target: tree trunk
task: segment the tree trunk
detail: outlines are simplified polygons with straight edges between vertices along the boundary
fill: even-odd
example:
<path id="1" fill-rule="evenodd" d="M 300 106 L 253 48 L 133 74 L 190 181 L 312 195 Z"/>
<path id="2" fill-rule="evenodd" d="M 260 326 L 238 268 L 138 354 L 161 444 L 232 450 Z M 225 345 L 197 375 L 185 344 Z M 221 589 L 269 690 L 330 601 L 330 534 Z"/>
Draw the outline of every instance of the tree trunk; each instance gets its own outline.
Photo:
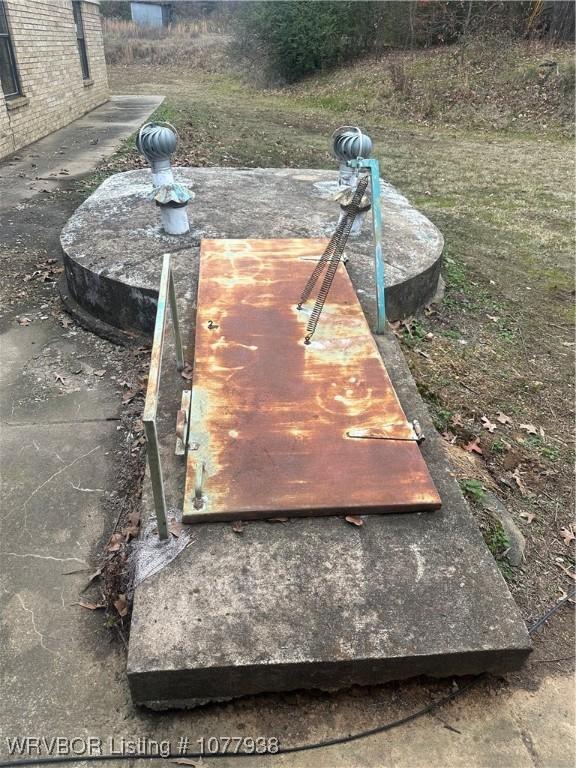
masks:
<path id="1" fill-rule="evenodd" d="M 573 0 L 553 0 L 552 5 L 552 11 L 550 25 L 548 33 L 549 37 L 554 40 L 573 40 L 575 31 L 575 5 Z"/>

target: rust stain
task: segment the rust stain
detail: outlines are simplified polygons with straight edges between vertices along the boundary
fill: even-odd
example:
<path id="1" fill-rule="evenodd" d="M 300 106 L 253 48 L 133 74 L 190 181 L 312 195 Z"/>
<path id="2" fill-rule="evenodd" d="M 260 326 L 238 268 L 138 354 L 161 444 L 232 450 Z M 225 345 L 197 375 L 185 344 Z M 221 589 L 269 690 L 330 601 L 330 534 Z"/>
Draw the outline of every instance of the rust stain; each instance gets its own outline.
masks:
<path id="1" fill-rule="evenodd" d="M 143 422 L 151 422 L 155 421 L 157 409 L 163 351 L 164 337 L 166 326 L 166 315 L 170 274 L 170 256 L 166 254 L 163 260 L 159 290 L 150 365 L 143 416 Z"/>
<path id="2" fill-rule="evenodd" d="M 417 444 L 410 441 L 414 434 L 391 384 L 344 266 L 339 268 L 311 345 L 302 342 L 313 300 L 299 312 L 295 304 L 313 265 L 326 246 L 327 240 L 294 239 L 290 240 L 204 240 L 201 251 L 190 432 L 184 512 L 184 521 L 244 519 L 291 515 L 412 511 L 438 508 L 441 503 Z M 384 430 L 392 428 L 395 439 L 354 439 L 346 434 L 351 430 Z M 193 507 L 196 468 L 199 461 L 204 465 L 202 509 Z"/>

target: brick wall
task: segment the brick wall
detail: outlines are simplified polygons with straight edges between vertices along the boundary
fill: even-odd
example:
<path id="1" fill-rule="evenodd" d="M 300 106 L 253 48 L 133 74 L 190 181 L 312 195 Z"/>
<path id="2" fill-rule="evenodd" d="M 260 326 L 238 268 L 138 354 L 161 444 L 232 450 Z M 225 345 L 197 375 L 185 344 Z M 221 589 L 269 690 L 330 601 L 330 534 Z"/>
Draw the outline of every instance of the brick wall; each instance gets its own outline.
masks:
<path id="1" fill-rule="evenodd" d="M 99 6 L 95 0 L 84 0 L 81 5 L 90 75 L 90 80 L 84 80 L 77 43 L 71 0 L 4 0 L 23 95 L 9 100 L 0 95 L 0 157 L 3 157 L 69 123 L 107 100 L 108 88 Z"/>

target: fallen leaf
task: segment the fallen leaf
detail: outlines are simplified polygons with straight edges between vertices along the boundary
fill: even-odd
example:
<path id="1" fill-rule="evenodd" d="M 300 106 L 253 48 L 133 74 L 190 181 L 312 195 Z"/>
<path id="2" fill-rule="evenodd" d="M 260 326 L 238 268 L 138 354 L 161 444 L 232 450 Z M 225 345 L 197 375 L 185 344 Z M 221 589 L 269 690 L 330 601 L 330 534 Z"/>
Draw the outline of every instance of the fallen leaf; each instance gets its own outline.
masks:
<path id="1" fill-rule="evenodd" d="M 517 466 L 512 475 L 511 475 L 520 491 L 523 496 L 533 496 L 532 492 L 526 487 L 520 473 L 520 466 Z"/>
<path id="2" fill-rule="evenodd" d="M 105 608 L 105 603 L 96 603 L 85 601 L 78 601 L 72 605 L 78 605 L 84 608 L 92 611 L 100 609 Z"/>
<path id="3" fill-rule="evenodd" d="M 169 532 L 176 538 L 177 538 L 183 533 L 184 529 L 182 523 L 174 519 L 169 522 L 168 528 Z"/>
<path id="4" fill-rule="evenodd" d="M 136 392 L 128 391 L 123 395 L 122 400 L 122 404 L 127 404 L 131 402 L 134 398 L 136 396 Z"/>
<path id="5" fill-rule="evenodd" d="M 244 524 L 242 521 L 238 520 L 232 523 L 231 527 L 234 532 L 238 534 L 243 534 L 244 530 Z"/>
<path id="6" fill-rule="evenodd" d="M 500 318 L 497 316 L 487 315 L 487 318 L 493 322 L 498 322 Z"/>
<path id="7" fill-rule="evenodd" d="M 22 326 L 26 326 L 30 325 L 31 321 L 29 318 L 25 317 L 20 317 L 22 318 L 18 318 L 18 324 Z"/>
<path id="8" fill-rule="evenodd" d="M 560 534 L 564 541 L 565 545 L 569 546 L 571 542 L 576 540 L 576 535 L 574 531 L 574 525 L 572 523 L 568 528 L 564 527 L 560 528 Z"/>
<path id="9" fill-rule="evenodd" d="M 136 510 L 129 513 L 129 514 L 127 518 L 129 525 L 132 526 L 138 527 L 140 523 L 140 512 Z"/>
<path id="10" fill-rule="evenodd" d="M 497 425 L 491 422 L 486 416 L 482 416 L 481 419 L 482 424 L 484 429 L 488 430 L 489 433 L 494 433 L 494 432 L 497 427 Z"/>
<path id="11" fill-rule="evenodd" d="M 132 538 L 135 538 L 138 534 L 139 530 L 137 526 L 133 526 L 129 525 L 122 529 L 122 534 L 127 542 Z"/>
<path id="12" fill-rule="evenodd" d="M 449 431 L 444 431 L 441 435 L 443 439 L 452 444 L 454 444 L 456 437 L 454 434 Z"/>
<path id="13" fill-rule="evenodd" d="M 107 548 L 108 551 L 112 552 L 120 550 L 123 543 L 123 538 L 122 534 L 117 532 L 113 534 L 110 538 Z"/>
<path id="14" fill-rule="evenodd" d="M 364 525 L 364 521 L 363 520 L 360 516 L 353 515 L 349 515 L 345 517 L 346 522 L 358 527 Z"/>
<path id="15" fill-rule="evenodd" d="M 95 370 L 93 371 L 93 375 L 100 377 L 102 377 L 106 372 L 106 370 L 104 369 L 98 369 L 100 370 Z"/>
<path id="16" fill-rule="evenodd" d="M 462 417 L 458 412 L 451 417 L 451 424 L 455 426 L 457 426 L 464 427 L 464 423 L 462 419 Z"/>
<path id="17" fill-rule="evenodd" d="M 534 520 L 536 516 L 533 512 L 524 511 L 520 513 L 520 517 L 526 520 L 529 525 L 533 520 Z"/>
<path id="18" fill-rule="evenodd" d="M 504 413 L 498 410 L 497 414 L 496 419 L 499 423 L 504 424 L 510 424 L 511 422 L 511 418 Z"/>
<path id="19" fill-rule="evenodd" d="M 72 327 L 73 323 L 72 319 L 66 316 L 64 316 L 60 319 L 60 323 L 62 327 L 67 328 Z"/>
<path id="20" fill-rule="evenodd" d="M 114 606 L 121 618 L 122 617 L 126 616 L 128 612 L 128 603 L 125 595 L 119 594 L 117 598 L 114 602 Z"/>
<path id="21" fill-rule="evenodd" d="M 483 455 L 483 451 L 479 444 L 479 437 L 474 440 L 469 442 L 464 448 L 464 451 L 477 453 L 479 455 Z"/>
<path id="22" fill-rule="evenodd" d="M 192 380 L 193 376 L 193 367 L 188 364 L 187 364 L 181 372 L 181 376 L 186 380 L 188 381 Z"/>
<path id="23" fill-rule="evenodd" d="M 520 429 L 525 431 L 529 434 L 534 435 L 538 434 L 538 430 L 537 429 L 534 425 L 530 424 L 520 424 Z"/>

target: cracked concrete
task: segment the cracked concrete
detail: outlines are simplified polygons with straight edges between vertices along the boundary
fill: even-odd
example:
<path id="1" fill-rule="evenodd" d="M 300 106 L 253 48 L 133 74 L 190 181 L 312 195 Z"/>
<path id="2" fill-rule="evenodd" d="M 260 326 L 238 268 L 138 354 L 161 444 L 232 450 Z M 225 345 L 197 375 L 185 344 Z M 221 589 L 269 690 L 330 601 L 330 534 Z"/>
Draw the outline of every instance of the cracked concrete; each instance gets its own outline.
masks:
<path id="1" fill-rule="evenodd" d="M 3 191 L 15 181 L 0 179 L 0 208 L 3 315 L 0 324 L 2 363 L 0 452 L 2 460 L 2 516 L 0 546 L 0 667 L 3 673 L 0 700 L 0 760 L 9 759 L 5 736 L 101 736 L 106 748 L 110 737 L 169 739 L 176 749 L 179 738 L 187 738 L 192 750 L 201 736 L 277 736 L 284 745 L 334 737 L 377 726 L 404 716 L 453 690 L 453 684 L 422 679 L 392 685 L 352 689 L 335 694 L 315 692 L 257 696 L 187 712 L 152 713 L 133 708 L 126 683 L 124 647 L 113 641 L 100 613 L 76 606 L 94 566 L 95 557 L 114 523 L 106 499 L 114 496 L 125 451 L 117 418 L 121 405 L 119 385 L 127 365 L 119 349 L 73 326 L 64 327 L 54 287 L 22 282 L 22 275 L 33 270 L 35 260 L 57 250 L 59 231 L 77 203 L 57 194 L 30 199 L 24 212 L 14 209 Z M 562 768 L 574 765 L 573 681 L 566 661 L 551 659 L 547 645 L 548 627 L 535 637 L 535 649 L 524 673 L 504 681 L 491 679 L 440 710 L 397 729 L 354 742 L 312 752 L 249 759 L 251 768 L 359 768 Z M 106 764 L 148 768 L 165 762 L 136 760 Z M 570 610 L 564 608 L 550 623 L 572 626 Z M 239 764 L 231 758 L 214 761 L 207 758 L 204 764 L 227 768 Z M 79 370 L 79 362 L 107 372 L 102 377 Z M 32 321 L 27 327 L 17 324 L 24 312 Z M 64 385 L 53 374 L 66 370 Z"/>

